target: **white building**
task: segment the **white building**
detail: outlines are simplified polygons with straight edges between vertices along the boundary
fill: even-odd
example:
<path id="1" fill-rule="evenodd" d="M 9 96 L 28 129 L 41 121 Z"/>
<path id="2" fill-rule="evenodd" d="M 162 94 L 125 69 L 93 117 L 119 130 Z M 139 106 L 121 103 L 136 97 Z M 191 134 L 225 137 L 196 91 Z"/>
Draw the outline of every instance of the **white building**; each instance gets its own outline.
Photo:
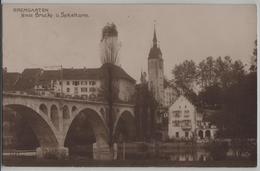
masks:
<path id="1" fill-rule="evenodd" d="M 175 139 L 179 140 L 184 139 L 188 140 L 189 139 L 196 138 L 198 141 L 203 140 L 208 140 L 214 138 L 216 134 L 217 130 L 216 126 L 213 125 L 209 122 L 204 122 L 203 119 L 202 114 L 198 113 L 195 106 L 185 97 L 182 95 L 178 97 L 178 98 L 169 108 L 168 129 L 168 133 L 169 139 Z"/>
<path id="2" fill-rule="evenodd" d="M 81 98 L 90 100 L 94 100 L 100 98 L 104 98 L 104 87 L 104 82 L 106 75 L 108 66 L 111 65 L 113 80 L 113 85 L 117 86 L 115 91 L 117 91 L 119 100 L 127 102 L 133 100 L 135 89 L 135 80 L 126 73 L 121 67 L 109 64 L 105 64 L 99 68 L 88 69 L 84 68 L 80 69 L 73 69 L 51 70 L 47 70 L 43 71 L 39 79 L 34 88 L 38 94 L 42 95 L 51 96 L 62 96 L 76 98 Z"/>
<path id="3" fill-rule="evenodd" d="M 170 106 L 169 110 L 168 127 L 168 135 L 170 139 L 180 139 L 185 138 L 183 139 L 188 139 L 193 138 L 196 127 L 196 110 L 194 106 L 187 98 L 182 95 Z"/>

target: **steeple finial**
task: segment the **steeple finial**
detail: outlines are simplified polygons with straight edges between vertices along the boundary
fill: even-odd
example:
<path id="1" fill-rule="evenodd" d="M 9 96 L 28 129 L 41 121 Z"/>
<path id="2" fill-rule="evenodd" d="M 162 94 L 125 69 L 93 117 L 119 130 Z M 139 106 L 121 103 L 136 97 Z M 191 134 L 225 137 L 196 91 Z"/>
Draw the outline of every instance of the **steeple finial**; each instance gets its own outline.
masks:
<path id="1" fill-rule="evenodd" d="M 156 29 L 156 20 L 154 20 L 154 30 L 153 43 L 154 46 L 157 46 L 157 42 Z"/>

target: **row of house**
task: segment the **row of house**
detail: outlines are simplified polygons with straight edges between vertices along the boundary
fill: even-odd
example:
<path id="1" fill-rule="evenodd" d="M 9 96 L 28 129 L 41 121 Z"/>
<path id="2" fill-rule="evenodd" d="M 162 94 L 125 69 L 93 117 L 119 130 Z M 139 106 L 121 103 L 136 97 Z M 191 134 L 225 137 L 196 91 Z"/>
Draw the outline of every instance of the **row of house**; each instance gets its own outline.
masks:
<path id="1" fill-rule="evenodd" d="M 10 91 L 18 93 L 23 93 L 39 95 L 44 96 L 52 96 L 72 98 L 79 98 L 89 100 L 101 100 L 105 98 L 106 85 L 108 76 L 107 74 L 109 68 L 111 71 L 111 80 L 113 80 L 113 88 L 117 95 L 118 100 L 122 102 L 133 102 L 134 95 L 135 91 L 135 80 L 130 76 L 120 67 L 115 65 L 109 64 L 105 64 L 98 68 L 76 68 L 78 69 L 70 68 L 65 68 L 58 70 L 45 70 L 38 68 L 29 68 L 25 69 L 22 73 L 9 73 L 5 70 L 3 75 L 4 77 L 4 91 Z"/>

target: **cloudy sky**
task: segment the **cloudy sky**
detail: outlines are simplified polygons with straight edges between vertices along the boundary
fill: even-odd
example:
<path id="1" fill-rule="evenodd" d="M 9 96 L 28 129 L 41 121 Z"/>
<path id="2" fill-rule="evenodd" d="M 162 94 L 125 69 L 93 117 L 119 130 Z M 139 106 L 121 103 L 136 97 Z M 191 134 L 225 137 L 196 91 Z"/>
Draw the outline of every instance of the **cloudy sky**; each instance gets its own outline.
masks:
<path id="1" fill-rule="evenodd" d="M 133 77 L 139 81 L 141 70 L 147 71 L 147 62 L 149 50 L 152 44 L 154 21 L 156 21 L 157 38 L 160 42 L 160 46 L 163 54 L 165 69 L 165 74 L 168 78 L 172 78 L 171 70 L 175 65 L 180 63 L 187 59 L 192 59 L 197 63 L 209 56 L 215 57 L 228 55 L 235 59 L 242 60 L 244 63 L 249 64 L 257 34 L 256 6 L 252 5 L 140 5 L 89 5 L 73 6 L 69 5 L 61 6 L 56 5 L 49 6 L 37 5 L 29 7 L 42 7 L 48 8 L 49 12 L 54 15 L 61 12 L 70 13 L 87 14 L 89 17 L 75 18 L 22 18 L 19 12 L 14 12 L 14 7 L 27 7 L 29 6 L 19 6 L 5 5 L 3 9 L 3 64 L 11 72 L 21 72 L 25 68 L 30 68 L 60 65 L 64 67 L 84 67 L 91 68 L 100 66 L 100 49 L 101 29 L 109 22 L 114 22 L 118 28 L 119 38 L 122 44 L 120 55 L 120 65 Z"/>

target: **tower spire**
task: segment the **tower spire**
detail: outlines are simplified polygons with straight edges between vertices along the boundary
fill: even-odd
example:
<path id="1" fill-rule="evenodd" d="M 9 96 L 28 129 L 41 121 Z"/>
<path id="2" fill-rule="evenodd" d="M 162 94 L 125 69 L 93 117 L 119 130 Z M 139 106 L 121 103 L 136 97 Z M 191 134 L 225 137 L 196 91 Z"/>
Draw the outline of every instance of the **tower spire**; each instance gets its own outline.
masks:
<path id="1" fill-rule="evenodd" d="M 157 42 L 156 29 L 156 24 L 154 22 L 154 29 L 153 42 L 153 46 L 157 46 Z"/>

